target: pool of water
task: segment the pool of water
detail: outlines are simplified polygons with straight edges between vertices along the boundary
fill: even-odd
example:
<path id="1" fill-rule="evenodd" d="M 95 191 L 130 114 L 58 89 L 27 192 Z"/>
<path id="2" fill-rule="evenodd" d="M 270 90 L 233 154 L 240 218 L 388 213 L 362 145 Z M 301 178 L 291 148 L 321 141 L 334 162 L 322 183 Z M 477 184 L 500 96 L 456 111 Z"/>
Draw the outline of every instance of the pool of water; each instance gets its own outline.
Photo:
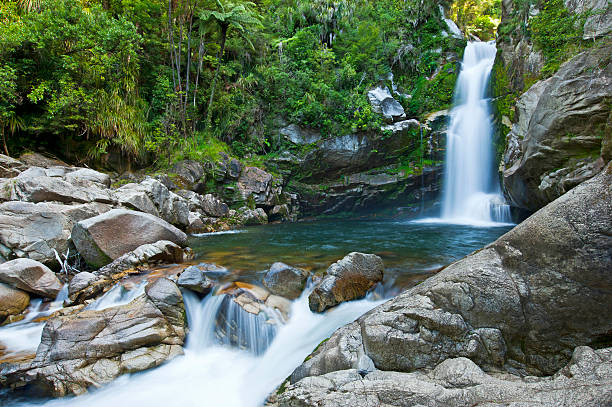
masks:
<path id="1" fill-rule="evenodd" d="M 409 287 L 431 275 L 445 265 L 466 255 L 493 241 L 509 230 L 512 226 L 480 227 L 439 223 L 425 223 L 405 221 L 379 221 L 329 220 L 323 221 L 277 224 L 248 228 L 236 233 L 210 234 L 192 237 L 190 244 L 196 255 L 196 261 L 214 263 L 228 268 L 231 273 L 229 279 L 258 283 L 272 263 L 279 261 L 315 272 L 323 272 L 333 263 L 353 251 L 378 254 L 385 263 L 385 287 L 388 295 Z"/>

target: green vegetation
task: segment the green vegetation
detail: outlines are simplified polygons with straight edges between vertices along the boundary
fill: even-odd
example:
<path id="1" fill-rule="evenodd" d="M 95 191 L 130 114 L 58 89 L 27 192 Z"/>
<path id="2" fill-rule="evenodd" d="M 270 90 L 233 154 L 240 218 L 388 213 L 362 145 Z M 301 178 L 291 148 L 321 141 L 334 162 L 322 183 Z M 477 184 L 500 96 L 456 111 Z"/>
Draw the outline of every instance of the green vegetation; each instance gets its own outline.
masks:
<path id="1" fill-rule="evenodd" d="M 501 0 L 457 0 L 452 5 L 450 11 L 450 16 L 465 33 L 477 36 L 483 41 L 487 41 L 495 38 L 496 31 L 501 21 Z"/>
<path id="2" fill-rule="evenodd" d="M 459 58 L 465 42 L 447 35 L 437 2 L 410 0 L 346 0 L 338 1 L 264 0 L 252 2 L 239 0 L 5 0 L 0 5 L 0 134 L 4 153 L 18 154 L 25 149 L 45 149 L 71 161 L 97 161 L 100 165 L 113 153 L 132 163 L 157 163 L 160 167 L 182 158 L 208 159 L 222 151 L 238 157 L 272 154 L 286 147 L 278 136 L 279 123 L 296 123 L 318 130 L 325 138 L 361 131 L 378 131 L 381 119 L 370 107 L 365 93 L 376 84 L 388 85 L 391 72 L 399 91 L 413 96 L 400 100 L 411 117 L 422 117 L 425 113 L 446 108 L 451 102 Z"/>

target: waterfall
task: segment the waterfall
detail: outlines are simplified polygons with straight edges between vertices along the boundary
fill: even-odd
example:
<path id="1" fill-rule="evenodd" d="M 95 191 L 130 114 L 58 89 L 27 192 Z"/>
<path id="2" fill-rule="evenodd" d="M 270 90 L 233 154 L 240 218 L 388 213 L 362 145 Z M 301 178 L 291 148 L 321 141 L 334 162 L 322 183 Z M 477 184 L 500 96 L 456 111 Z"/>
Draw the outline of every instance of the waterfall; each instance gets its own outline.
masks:
<path id="1" fill-rule="evenodd" d="M 496 53 L 495 42 L 469 42 L 465 51 L 455 93 L 455 103 L 450 115 L 450 123 L 447 135 L 446 161 L 441 219 L 448 223 L 474 224 L 511 223 L 510 210 L 501 193 L 495 169 L 492 136 L 492 123 L 489 100 L 487 96 L 488 84 Z"/>

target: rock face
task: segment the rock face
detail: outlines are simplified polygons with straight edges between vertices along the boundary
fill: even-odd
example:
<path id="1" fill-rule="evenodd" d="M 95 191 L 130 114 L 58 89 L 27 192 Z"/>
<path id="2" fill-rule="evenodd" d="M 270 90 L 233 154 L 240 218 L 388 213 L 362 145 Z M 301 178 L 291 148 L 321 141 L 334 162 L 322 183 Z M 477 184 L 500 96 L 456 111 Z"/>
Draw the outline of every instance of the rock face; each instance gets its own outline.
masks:
<path id="1" fill-rule="evenodd" d="M 111 381 L 119 375 L 152 368 L 177 355 L 182 354 L 182 346 L 185 336 L 184 306 L 181 294 L 175 284 L 166 279 L 160 279 L 146 287 L 146 294 L 125 305 L 98 311 L 83 311 L 76 314 L 51 318 L 43 330 L 41 343 L 33 360 L 15 364 L 4 364 L 0 366 L 1 384 L 13 386 L 35 385 L 46 394 L 57 396 L 85 393 L 88 387 L 98 387 Z"/>
<path id="2" fill-rule="evenodd" d="M 24 259 L 17 259 L 0 264 L 0 282 L 8 284 L 27 292 L 52 299 L 56 298 L 63 285 L 54 273 L 47 267 L 38 261 L 22 258 Z"/>
<path id="3" fill-rule="evenodd" d="M 30 300 L 29 295 L 25 292 L 14 288 L 9 285 L 0 282 L 0 322 L 2 322 L 6 317 L 19 314 L 25 310 L 29 304 Z"/>
<path id="4" fill-rule="evenodd" d="M 54 249 L 61 253 L 67 253 L 72 227 L 79 221 L 104 213 L 110 209 L 109 205 L 95 203 L 75 205 L 66 205 L 50 203 L 6 202 L 0 204 L 0 246 L 6 247 L 11 257 L 28 257 L 48 265 L 56 264 Z"/>
<path id="5" fill-rule="evenodd" d="M 0 154 L 0 178 L 11 178 L 16 176 L 26 169 L 26 167 L 23 163 L 18 160 L 12 158 L 2 154 Z"/>
<path id="6" fill-rule="evenodd" d="M 280 262 L 272 264 L 272 265 L 264 277 L 263 282 L 264 286 L 270 290 L 273 293 L 292 300 L 298 298 L 304 289 L 309 275 L 305 270 L 299 269 Z"/>
<path id="7" fill-rule="evenodd" d="M 256 167 L 246 167 L 238 179 L 237 188 L 243 200 L 246 200 L 252 196 L 256 204 L 266 204 L 270 194 L 272 186 L 272 175 Z"/>
<path id="8" fill-rule="evenodd" d="M 384 272 L 384 266 L 381 258 L 375 255 L 353 252 L 343 258 L 329 267 L 324 278 L 315 288 L 309 297 L 309 306 L 312 311 L 317 312 L 322 312 L 329 308 L 344 302 L 364 297 L 369 289 L 377 283 L 382 281 Z"/>
<path id="9" fill-rule="evenodd" d="M 612 162 L 602 173 L 578 186 L 541 210 L 490 245 L 452 264 L 434 276 L 366 314 L 356 321 L 340 329 L 313 354 L 312 358 L 296 369 L 292 376 L 293 383 L 303 378 L 356 367 L 360 357 L 365 353 L 380 370 L 408 372 L 433 367 L 447 359 L 465 356 L 484 368 L 504 368 L 511 372 L 542 375 L 552 375 L 569 361 L 575 347 L 589 344 L 604 343 L 609 340 L 612 324 L 608 311 L 612 296 L 612 276 L 609 266 L 612 262 L 612 243 L 610 239 L 612 220 Z"/>
<path id="10" fill-rule="evenodd" d="M 612 119 L 609 101 L 612 97 L 612 44 L 612 40 L 599 44 L 566 62 L 553 77 L 532 86 L 517 102 L 517 120 L 508 136 L 504 156 L 503 185 L 507 196 L 512 205 L 530 210 L 537 210 L 585 180 L 597 174 L 612 155 Z"/>
<path id="11" fill-rule="evenodd" d="M 310 130 L 294 124 L 289 125 L 289 126 L 282 128 L 279 132 L 281 136 L 283 136 L 294 144 L 299 145 L 305 145 L 312 144 L 317 142 L 321 139 L 321 135 L 318 132 Z"/>
<path id="12" fill-rule="evenodd" d="M 466 407 L 479 405 L 494 406 L 590 406 L 594 407 L 612 404 L 612 394 L 609 390 L 612 385 L 612 348 L 594 350 L 588 347 L 577 347 L 569 364 L 551 377 L 515 379 L 487 374 L 469 359 L 460 357 L 446 360 L 437 365 L 431 372 L 404 373 L 387 371 L 375 371 L 362 377 L 357 370 L 342 370 L 316 377 L 309 377 L 288 388 L 279 398 L 278 407 L 329 407 L 354 406 L 363 407 L 396 406 Z"/>
<path id="13" fill-rule="evenodd" d="M 72 230 L 72 239 L 79 252 L 88 263 L 95 267 L 102 267 L 126 253 L 148 243 L 154 243 L 161 240 L 167 240 L 184 247 L 187 243 L 187 237 L 183 232 L 161 219 L 149 214 L 121 209 L 114 209 L 106 213 L 77 223 Z"/>

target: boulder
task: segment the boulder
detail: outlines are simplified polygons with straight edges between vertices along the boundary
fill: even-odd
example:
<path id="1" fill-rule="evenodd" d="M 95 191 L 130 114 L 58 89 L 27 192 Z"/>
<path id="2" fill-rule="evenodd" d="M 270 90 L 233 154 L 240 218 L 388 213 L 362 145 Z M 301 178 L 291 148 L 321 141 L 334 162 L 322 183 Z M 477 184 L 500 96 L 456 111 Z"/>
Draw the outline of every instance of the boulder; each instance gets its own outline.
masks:
<path id="1" fill-rule="evenodd" d="M 145 190 L 156 207 L 160 217 L 167 222 L 180 227 L 187 227 L 189 224 L 188 215 L 189 217 L 189 205 L 187 201 L 175 193 L 171 191 L 160 182 L 152 178 L 148 177 L 143 181 L 140 184 Z"/>
<path id="2" fill-rule="evenodd" d="M 506 148 L 503 163 L 503 185 L 507 198 L 512 205 L 532 211 L 537 210 L 585 180 L 597 174 L 608 160 L 612 158 L 612 153 L 606 151 L 606 145 L 612 145 L 612 128 L 609 101 L 612 96 L 612 50 L 612 40 L 603 41 L 566 62 L 553 77 L 537 83 L 521 96 L 516 105 L 516 121 L 507 137 Z"/>
<path id="3" fill-rule="evenodd" d="M 279 132 L 281 136 L 282 136 L 292 143 L 298 145 L 305 145 L 312 144 L 317 142 L 321 139 L 321 135 L 317 132 L 300 126 L 295 124 L 292 124 L 283 128 Z"/>
<path id="4" fill-rule="evenodd" d="M 60 160 L 55 158 L 51 158 L 38 153 L 32 152 L 28 152 L 23 154 L 19 158 L 19 160 L 28 166 L 47 168 L 56 167 L 70 167 L 66 163 Z"/>
<path id="5" fill-rule="evenodd" d="M 89 387 L 98 387 L 111 381 L 122 374 L 136 372 L 154 367 L 182 353 L 182 347 L 185 337 L 185 312 L 181 294 L 175 284 L 166 279 L 159 279 L 146 287 L 146 293 L 128 304 L 98 311 L 88 310 L 69 315 L 52 317 L 44 327 L 40 344 L 33 360 L 13 364 L 5 363 L 0 367 L 0 381 L 4 386 L 19 387 L 29 384 L 34 385 L 48 395 L 59 396 L 85 393 Z"/>
<path id="6" fill-rule="evenodd" d="M 237 189 L 242 199 L 246 201 L 251 195 L 254 199 L 256 204 L 264 204 L 269 200 L 269 196 L 272 190 L 272 175 L 256 167 L 246 167 L 240 176 L 237 183 Z"/>
<path id="7" fill-rule="evenodd" d="M 191 257 L 191 249 L 187 248 L 183 249 L 177 244 L 167 240 L 161 240 L 154 243 L 150 243 L 144 244 L 129 252 L 120 256 L 108 264 L 93 273 L 99 276 L 109 276 L 150 263 L 180 263 Z"/>
<path id="8" fill-rule="evenodd" d="M 79 178 L 74 178 L 70 181 L 66 180 L 59 176 L 40 176 L 33 166 L 12 180 L 12 192 L 11 199 L 16 200 L 35 203 L 40 202 L 50 201 L 66 203 L 86 203 L 90 202 L 113 203 L 114 201 L 111 192 L 102 184 Z M 42 170 L 46 173 L 50 173 L 52 169 Z"/>
<path id="9" fill-rule="evenodd" d="M 346 301 L 349 301 L 364 297 L 369 289 L 383 280 L 384 266 L 381 258 L 375 255 L 352 252 L 337 262 L 331 265 L 326 272 L 325 276 L 309 296 L 309 307 L 314 312 L 322 312 L 327 309 Z"/>
<path id="10" fill-rule="evenodd" d="M 545 407 L 568 406 L 603 406 L 612 404 L 612 395 L 609 390 L 612 385 L 612 348 L 594 350 L 588 347 L 578 347 L 568 365 L 551 377 L 527 377 L 523 378 L 488 374 L 467 358 L 448 359 L 438 364 L 433 371 L 406 373 L 387 371 L 376 371 L 363 375 L 354 369 L 337 371 L 320 376 L 306 378 L 286 390 L 278 399 L 278 407 L 331 407 L 356 406 L 360 407 L 397 406 L 463 407 L 474 406 L 540 406 Z"/>
<path id="11" fill-rule="evenodd" d="M 387 86 L 379 86 L 370 90 L 367 95 L 373 111 L 376 113 L 382 114 L 385 119 L 391 122 L 406 116 L 404 109 L 400 103 L 396 100 L 395 100 Z"/>
<path id="12" fill-rule="evenodd" d="M 296 268 L 280 262 L 272 264 L 272 265 L 264 277 L 263 282 L 264 286 L 274 294 L 293 300 L 299 297 L 304 289 L 309 275 L 309 273 L 304 270 Z"/>
<path id="13" fill-rule="evenodd" d="M 13 315 L 17 315 L 24 311 L 28 307 L 30 300 L 29 295 L 24 291 L 14 288 L 9 285 L 0 282 L 0 323 L 7 317 Z"/>
<path id="14" fill-rule="evenodd" d="M 68 294 L 69 298 L 75 297 L 79 292 L 85 289 L 93 283 L 99 279 L 99 276 L 90 272 L 79 272 L 70 280 L 69 285 Z"/>
<path id="15" fill-rule="evenodd" d="M 242 207 L 236 211 L 235 216 L 238 224 L 247 226 L 262 225 L 268 223 L 268 216 L 262 208 L 250 209 L 247 207 Z"/>
<path id="16" fill-rule="evenodd" d="M 0 282 L 6 283 L 24 291 L 44 297 L 55 299 L 62 287 L 62 284 L 53 271 L 40 262 L 30 259 L 23 258 L 13 260 L 0 264 Z"/>
<path id="17" fill-rule="evenodd" d="M 229 211 L 229 206 L 211 194 L 201 195 L 192 191 L 180 190 L 182 191 L 177 191 L 177 194 L 188 201 L 189 210 L 193 212 L 203 212 L 205 215 L 219 218 L 227 215 Z"/>
<path id="18" fill-rule="evenodd" d="M 612 329 L 612 321 L 609 317 L 609 305 L 612 300 L 612 274 L 608 271 L 612 260 L 612 243 L 610 239 L 612 220 L 612 162 L 602 173 L 565 194 L 486 247 L 450 265 L 434 276 L 371 311 L 354 322 L 340 329 L 292 374 L 292 381 L 333 371 L 355 368 L 361 354 L 366 353 L 380 370 L 405 372 L 433 368 L 446 359 L 466 356 L 484 369 L 501 369 L 522 374 L 551 375 L 568 363 L 575 347 L 606 342 Z"/>
<path id="19" fill-rule="evenodd" d="M 41 262 L 48 266 L 58 265 L 53 249 L 59 253 L 67 253 L 71 231 L 76 222 L 93 217 L 109 210 L 110 206 L 103 204 L 95 203 L 75 205 L 68 205 L 49 203 L 6 202 L 0 204 L 0 245 L 10 250 L 10 255 L 4 257 L 27 257 Z"/>
<path id="20" fill-rule="evenodd" d="M 26 166 L 21 162 L 6 155 L 0 154 L 0 178 L 10 178 L 18 176 L 20 173 L 26 169 Z"/>
<path id="21" fill-rule="evenodd" d="M 146 188 L 135 183 L 129 183 L 113 191 L 114 197 L 119 204 L 128 208 L 151 214 L 155 216 L 159 216 L 159 213 L 155 205 L 147 193 L 147 189 Z"/>
<path id="22" fill-rule="evenodd" d="M 111 183 L 110 176 L 106 174 L 87 168 L 75 168 L 64 176 L 66 181 L 72 183 L 76 183 L 84 181 L 88 182 L 97 183 L 102 185 L 107 188 L 109 188 Z"/>
<path id="23" fill-rule="evenodd" d="M 72 230 L 72 239 L 79 252 L 88 263 L 94 267 L 99 268 L 127 253 L 147 243 L 154 243 L 161 240 L 166 240 L 185 247 L 187 243 L 187 236 L 181 231 L 167 222 L 150 214 L 122 209 L 114 209 L 103 214 L 77 223 Z"/>
<path id="24" fill-rule="evenodd" d="M 183 187 L 187 188 L 191 188 L 195 184 L 201 181 L 205 173 L 204 167 L 199 162 L 192 160 L 184 160 L 175 164 L 169 172 L 176 174 L 178 181 Z"/>
<path id="25" fill-rule="evenodd" d="M 215 283 L 207 276 L 202 268 L 197 266 L 190 266 L 183 270 L 179 276 L 176 284 L 180 287 L 185 288 L 204 296 L 210 293 Z"/>

